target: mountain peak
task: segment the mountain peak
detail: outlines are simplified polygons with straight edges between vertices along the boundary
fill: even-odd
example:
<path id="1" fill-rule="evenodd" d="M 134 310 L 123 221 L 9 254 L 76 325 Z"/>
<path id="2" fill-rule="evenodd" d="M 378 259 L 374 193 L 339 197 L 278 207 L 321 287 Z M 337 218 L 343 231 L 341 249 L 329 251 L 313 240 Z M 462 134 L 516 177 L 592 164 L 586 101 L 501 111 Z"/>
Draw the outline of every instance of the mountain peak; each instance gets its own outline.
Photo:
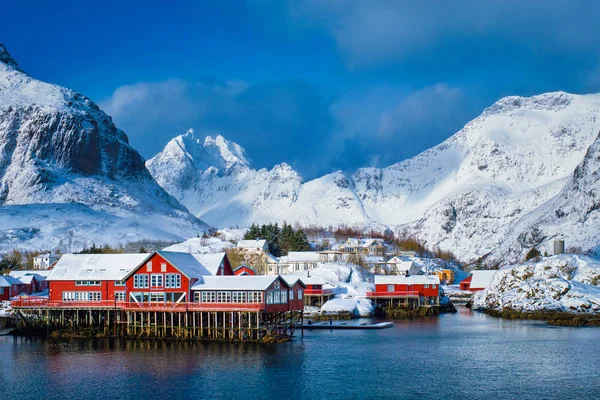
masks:
<path id="1" fill-rule="evenodd" d="M 214 163 L 215 166 L 223 166 L 228 169 L 236 165 L 240 165 L 248 167 L 249 163 L 245 156 L 245 150 L 236 143 L 228 140 L 219 134 L 214 137 L 208 136 L 205 138 L 204 145 L 205 152 L 214 160 L 212 161 L 220 160 L 221 162 Z"/>
<path id="2" fill-rule="evenodd" d="M 2 63 L 8 66 L 16 69 L 20 71 L 20 69 L 18 65 L 14 59 L 12 57 L 4 45 L 4 44 L 0 43 L 0 63 Z"/>

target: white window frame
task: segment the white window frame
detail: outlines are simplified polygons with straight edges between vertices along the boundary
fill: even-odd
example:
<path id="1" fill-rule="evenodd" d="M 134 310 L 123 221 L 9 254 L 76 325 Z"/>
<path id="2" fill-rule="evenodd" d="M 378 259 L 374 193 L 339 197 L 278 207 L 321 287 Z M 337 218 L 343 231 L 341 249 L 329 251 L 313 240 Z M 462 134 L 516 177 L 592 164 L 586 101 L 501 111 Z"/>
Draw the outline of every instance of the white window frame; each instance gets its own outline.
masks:
<path id="1" fill-rule="evenodd" d="M 152 261 L 148 261 L 146 264 L 146 272 L 152 272 Z"/>
<path id="2" fill-rule="evenodd" d="M 116 302 L 117 301 L 122 302 L 126 301 L 126 292 L 122 291 L 116 291 L 114 297 Z"/>
<path id="3" fill-rule="evenodd" d="M 134 288 L 138 289 L 149 288 L 149 278 L 148 274 L 135 274 L 134 277 Z"/>
<path id="4" fill-rule="evenodd" d="M 163 288 L 164 281 L 163 276 L 162 274 L 151 274 L 150 277 L 150 284 L 152 288 Z"/>

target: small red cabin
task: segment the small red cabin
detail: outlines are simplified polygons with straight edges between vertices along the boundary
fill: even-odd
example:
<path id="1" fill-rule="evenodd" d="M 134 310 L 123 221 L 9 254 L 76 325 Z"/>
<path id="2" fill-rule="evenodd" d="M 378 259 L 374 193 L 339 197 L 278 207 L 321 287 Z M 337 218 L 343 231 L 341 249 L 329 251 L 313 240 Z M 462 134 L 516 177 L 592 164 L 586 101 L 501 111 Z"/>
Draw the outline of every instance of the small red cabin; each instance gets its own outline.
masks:
<path id="1" fill-rule="evenodd" d="M 423 303 L 427 305 L 439 305 L 440 285 L 440 281 L 438 275 L 414 275 L 410 276 L 398 275 L 375 275 L 375 292 L 368 292 L 366 297 L 377 299 L 417 299 L 419 304 Z"/>
<path id="2" fill-rule="evenodd" d="M 469 276 L 460 282 L 459 286 L 460 290 L 470 290 L 470 286 L 472 278 L 472 275 L 469 275 Z"/>
<path id="3" fill-rule="evenodd" d="M 472 274 L 469 278 L 469 286 L 467 290 L 469 290 L 472 292 L 483 290 L 489 286 L 494 276 L 497 271 L 495 270 L 473 270 Z M 461 283 L 461 290 L 462 288 L 462 281 Z"/>
<path id="4" fill-rule="evenodd" d="M 24 292 L 25 285 L 19 280 L 10 276 L 0 275 L 0 301 L 8 301 L 12 297 L 16 296 Z"/>

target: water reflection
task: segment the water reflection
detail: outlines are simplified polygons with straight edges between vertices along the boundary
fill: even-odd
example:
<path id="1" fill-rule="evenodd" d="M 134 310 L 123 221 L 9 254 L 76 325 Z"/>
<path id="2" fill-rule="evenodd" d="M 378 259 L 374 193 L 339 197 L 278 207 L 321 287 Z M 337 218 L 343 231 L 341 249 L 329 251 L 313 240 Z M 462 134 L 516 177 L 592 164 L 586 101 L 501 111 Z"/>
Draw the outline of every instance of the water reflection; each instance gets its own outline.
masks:
<path id="1" fill-rule="evenodd" d="M 552 328 L 534 321 L 508 321 L 490 317 L 461 307 L 457 313 L 424 320 L 397 321 L 393 329 L 353 331 L 341 330 L 306 331 L 304 339 L 298 338 L 290 343 L 273 345 L 115 340 L 79 340 L 61 341 L 0 337 L 1 381 L 13 388 L 5 398 L 87 398 L 101 396 L 111 398 L 266 398 L 271 397 L 347 399 L 352 398 L 391 398 L 428 399 L 453 398 L 474 399 L 488 397 L 497 399 L 532 398 L 571 398 L 575 393 L 584 398 L 600 398 L 599 367 L 593 355 L 599 353 L 598 329 Z"/>

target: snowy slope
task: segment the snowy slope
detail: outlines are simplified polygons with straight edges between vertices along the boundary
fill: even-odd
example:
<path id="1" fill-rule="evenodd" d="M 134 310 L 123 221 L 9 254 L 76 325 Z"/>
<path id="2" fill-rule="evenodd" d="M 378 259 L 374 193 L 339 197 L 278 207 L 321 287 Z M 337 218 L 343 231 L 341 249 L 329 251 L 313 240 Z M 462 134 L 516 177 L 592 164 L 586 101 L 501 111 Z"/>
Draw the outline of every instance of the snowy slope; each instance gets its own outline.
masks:
<path id="1" fill-rule="evenodd" d="M 516 225 L 562 191 L 600 130 L 600 95 L 575 95 L 557 92 L 527 98 L 509 97 L 500 100 L 443 143 L 412 158 L 385 168 L 363 168 L 348 176 L 339 171 L 305 183 L 288 164 L 277 165 L 271 171 L 252 169 L 240 146 L 221 137 L 202 139 L 192 131 L 173 139 L 164 150 L 146 164 L 158 182 L 200 218 L 216 226 L 246 226 L 254 222 L 286 221 L 320 225 L 346 224 L 372 226 L 392 226 L 397 231 L 405 231 L 424 239 L 430 245 L 453 251 L 465 260 L 472 260 L 497 250 L 514 231 Z"/>
<path id="2" fill-rule="evenodd" d="M 484 290 L 476 293 L 473 299 L 473 308 L 499 310 L 508 308 L 519 311 L 536 311 L 540 310 L 579 313 L 600 312 L 600 261 L 589 257 L 572 255 L 561 255 L 548 258 L 541 261 L 509 266 L 498 271 L 494 276 L 489 286 Z"/>
<path id="3" fill-rule="evenodd" d="M 207 225 L 188 213 L 185 207 L 158 185 L 145 167 L 145 161 L 138 152 L 129 145 L 127 135 L 115 126 L 110 118 L 89 99 L 71 90 L 36 80 L 22 71 L 3 45 L 0 44 L 0 206 L 0 217 L 4 222 L 0 227 L 0 239 L 15 232 L 37 231 L 22 243 L 24 247 L 34 246 L 48 247 L 68 236 L 87 236 L 87 240 L 114 244 L 143 236 L 149 239 L 179 239 L 192 236 L 207 229 Z M 22 205 L 37 205 L 28 208 Z"/>

